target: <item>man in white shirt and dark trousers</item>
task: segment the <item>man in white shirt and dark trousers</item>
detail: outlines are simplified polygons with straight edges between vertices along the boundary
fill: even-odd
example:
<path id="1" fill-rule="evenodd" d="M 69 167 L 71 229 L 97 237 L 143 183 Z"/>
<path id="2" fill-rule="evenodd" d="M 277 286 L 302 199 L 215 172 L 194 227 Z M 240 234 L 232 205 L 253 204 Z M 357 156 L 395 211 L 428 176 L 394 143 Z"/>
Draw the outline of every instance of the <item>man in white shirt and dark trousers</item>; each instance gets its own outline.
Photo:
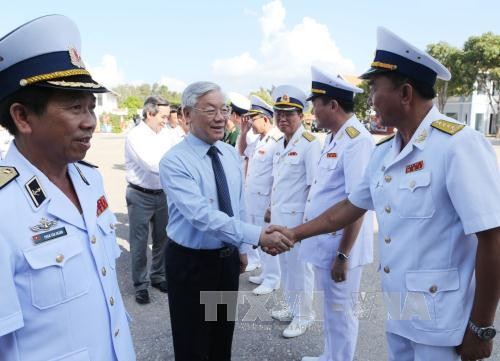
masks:
<path id="1" fill-rule="evenodd" d="M 163 292 L 167 292 L 167 285 L 165 273 L 164 251 L 167 240 L 166 227 L 168 220 L 167 204 L 165 195 L 161 187 L 158 168 L 160 159 L 173 144 L 171 132 L 164 128 L 170 115 L 170 105 L 166 100 L 158 96 L 151 96 L 146 99 L 143 109 L 143 120 L 128 133 L 125 145 L 126 177 L 128 184 L 126 192 L 126 197 L 129 219 L 129 238 L 132 262 L 132 277 L 134 285 L 136 302 L 143 304 L 150 303 L 148 290 L 147 247 L 150 223 L 152 227 L 152 258 L 150 275 L 151 285 Z"/>

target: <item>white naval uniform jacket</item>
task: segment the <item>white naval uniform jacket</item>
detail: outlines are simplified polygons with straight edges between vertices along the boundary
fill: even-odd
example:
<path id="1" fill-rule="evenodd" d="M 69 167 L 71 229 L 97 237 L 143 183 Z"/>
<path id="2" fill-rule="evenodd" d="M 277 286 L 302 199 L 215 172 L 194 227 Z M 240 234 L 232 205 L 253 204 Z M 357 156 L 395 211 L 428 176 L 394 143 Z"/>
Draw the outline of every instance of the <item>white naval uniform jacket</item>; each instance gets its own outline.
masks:
<path id="1" fill-rule="evenodd" d="M 261 139 L 257 139 L 254 144 L 250 145 L 246 148 L 252 151 L 248 154 L 249 160 L 245 182 L 245 195 L 247 210 L 247 215 L 263 217 L 270 204 L 271 191 L 273 180 L 273 157 L 275 153 L 275 149 L 280 139 L 283 135 L 277 128 L 273 128 Z"/>
<path id="2" fill-rule="evenodd" d="M 454 346 L 461 343 L 470 314 L 473 301 L 475 284 L 474 273 L 477 238 L 474 233 L 500 226 L 500 187 L 498 167 L 492 147 L 481 134 L 446 117 L 433 107 L 425 117 L 407 145 L 401 151 L 401 139 L 399 135 L 376 147 L 362 183 L 348 198 L 355 206 L 367 209 L 375 209 L 379 225 L 379 240 L 382 289 L 385 293 L 388 316 L 386 330 L 421 344 L 440 346 Z M 434 128 L 441 127 L 444 131 Z"/>
<path id="3" fill-rule="evenodd" d="M 318 140 L 309 133 L 305 131 L 304 127 L 300 126 L 289 141 L 285 149 L 284 144 L 285 136 L 280 140 L 275 148 L 275 152 L 273 162 L 273 184 L 271 196 L 271 220 L 273 224 L 285 225 L 289 227 L 298 225 L 302 223 L 304 208 L 308 193 L 309 187 L 314 180 L 316 167 L 321 150 L 321 146 Z M 311 140 L 305 138 L 312 136 Z"/>
<path id="4" fill-rule="evenodd" d="M 361 181 L 374 147 L 374 141 L 372 136 L 353 114 L 335 134 L 329 133 L 325 141 L 317 167 L 316 176 L 310 189 L 305 208 L 303 221 L 306 222 L 317 217 L 333 205 L 346 198 Z M 331 269 L 332 265 L 343 234 L 343 229 L 333 233 L 320 235 L 301 241 L 300 258 L 304 261 L 309 262 L 318 267 Z M 365 215 L 359 234 L 349 256 L 349 269 L 372 262 L 373 258 L 373 215 L 370 210 Z"/>
<path id="5" fill-rule="evenodd" d="M 121 252 L 116 242 L 115 229 L 116 218 L 107 205 L 100 174 L 91 166 L 73 163 L 68 165 L 68 172 L 81 204 L 83 215 L 63 193 L 41 172 L 20 154 L 13 143 L 6 158 L 0 162 L 1 171 L 11 172 L 13 166 L 20 175 L 1 189 L 0 228 L 0 359 L 7 361 L 36 360 L 136 360 L 129 328 L 129 322 L 117 282 L 115 260 Z"/>

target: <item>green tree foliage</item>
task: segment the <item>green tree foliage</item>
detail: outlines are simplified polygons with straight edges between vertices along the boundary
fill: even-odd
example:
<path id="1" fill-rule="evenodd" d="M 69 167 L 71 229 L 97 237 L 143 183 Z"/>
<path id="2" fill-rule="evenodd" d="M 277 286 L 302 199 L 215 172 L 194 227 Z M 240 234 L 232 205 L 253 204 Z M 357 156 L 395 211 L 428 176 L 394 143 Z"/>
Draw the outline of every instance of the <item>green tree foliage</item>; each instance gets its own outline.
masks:
<path id="1" fill-rule="evenodd" d="M 361 120 L 367 120 L 369 117 L 369 113 L 370 109 L 369 100 L 370 89 L 367 80 L 363 80 L 358 86 L 359 88 L 363 89 L 363 93 L 355 94 L 354 101 L 354 110 L 357 117 Z"/>
<path id="2" fill-rule="evenodd" d="M 141 100 L 138 96 L 130 95 L 124 99 L 124 100 L 119 103 L 119 107 L 123 109 L 124 108 L 128 109 L 128 119 L 132 118 L 136 113 L 137 115 L 137 110 L 142 109 L 143 104 L 145 100 Z"/>
<path id="3" fill-rule="evenodd" d="M 145 99 L 151 95 L 158 95 L 166 99 L 174 106 L 180 105 L 181 101 L 181 93 L 170 91 L 167 86 L 156 83 L 152 85 L 145 83 L 140 85 L 122 84 L 112 89 L 119 94 L 119 108 L 128 108 L 128 114 L 127 118 L 130 119 L 136 114 L 138 109 L 142 109 Z"/>
<path id="4" fill-rule="evenodd" d="M 487 32 L 479 36 L 472 36 L 464 43 L 464 61 L 467 65 L 469 81 L 476 80 L 476 89 L 484 93 L 488 96 L 489 102 L 493 112 L 498 118 L 500 111 L 500 36 L 491 32 Z"/>
<path id="5" fill-rule="evenodd" d="M 271 89 L 269 90 L 262 87 L 260 87 L 259 90 L 250 92 L 250 95 L 254 95 L 258 96 L 267 103 L 272 106 L 274 103 L 273 99 L 272 99 L 270 94 L 271 94 L 273 89 Z"/>
<path id="6" fill-rule="evenodd" d="M 452 46 L 445 42 L 440 42 L 435 44 L 429 44 L 427 47 L 427 52 L 442 63 L 450 72 L 452 76 L 451 81 L 445 81 L 437 79 L 435 87 L 438 100 L 438 108 L 442 113 L 447 101 L 450 96 L 470 95 L 473 90 L 473 79 L 467 77 L 471 75 L 468 69 L 469 66 L 464 62 L 464 53 L 462 50 Z"/>

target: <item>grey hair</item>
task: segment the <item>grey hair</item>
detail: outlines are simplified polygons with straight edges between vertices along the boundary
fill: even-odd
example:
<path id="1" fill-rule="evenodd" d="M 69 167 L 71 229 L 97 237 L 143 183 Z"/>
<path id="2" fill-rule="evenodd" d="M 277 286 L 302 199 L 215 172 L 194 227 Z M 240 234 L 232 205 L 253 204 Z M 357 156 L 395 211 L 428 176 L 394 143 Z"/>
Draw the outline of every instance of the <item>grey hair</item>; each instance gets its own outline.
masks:
<path id="1" fill-rule="evenodd" d="M 213 82 L 204 81 L 200 81 L 191 84 L 185 89 L 182 95 L 182 108 L 190 108 L 194 107 L 199 99 L 206 94 L 212 91 L 217 91 L 222 93 L 221 87 Z M 223 93 L 224 100 L 226 98 Z"/>
<path id="2" fill-rule="evenodd" d="M 159 113 L 159 106 L 170 106 L 170 103 L 162 97 L 154 95 L 155 96 L 150 96 L 145 100 L 142 113 L 143 115 L 143 119 L 146 119 L 148 113 L 154 116 Z"/>

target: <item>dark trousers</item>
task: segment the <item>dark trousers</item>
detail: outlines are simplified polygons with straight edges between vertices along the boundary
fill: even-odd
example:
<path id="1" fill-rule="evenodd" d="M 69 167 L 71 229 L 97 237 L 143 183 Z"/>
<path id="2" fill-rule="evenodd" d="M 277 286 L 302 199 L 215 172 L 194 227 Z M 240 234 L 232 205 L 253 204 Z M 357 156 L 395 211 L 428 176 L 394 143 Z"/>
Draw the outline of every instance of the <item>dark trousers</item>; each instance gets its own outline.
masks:
<path id="1" fill-rule="evenodd" d="M 154 283 L 159 283 L 166 280 L 165 269 L 165 252 L 168 239 L 166 231 L 166 227 L 168 222 L 168 215 L 166 198 L 163 192 L 156 194 L 148 194 L 133 188 L 129 185 L 126 191 L 126 197 L 129 219 L 129 237 L 132 267 L 132 278 L 135 290 L 136 291 L 147 289 L 149 284 L 149 279 Z M 150 224 L 152 227 L 152 257 L 151 268 L 148 280 L 147 257 L 147 249 Z"/>
<path id="2" fill-rule="evenodd" d="M 175 357 L 175 361 L 231 361 L 231 349 L 235 323 L 234 323 L 239 279 L 239 252 L 235 249 L 230 253 L 213 250 L 195 250 L 181 246 L 171 241 L 167 247 L 166 258 L 168 266 L 167 271 L 167 278 L 169 286 L 169 292 L 168 296 Z M 215 317 L 214 312 L 206 314 L 204 301 L 208 294 L 210 298 L 218 298 L 217 313 L 216 320 L 212 321 Z M 217 293 L 205 293 L 202 291 L 233 291 Z M 230 320 L 227 319 L 230 312 Z"/>

